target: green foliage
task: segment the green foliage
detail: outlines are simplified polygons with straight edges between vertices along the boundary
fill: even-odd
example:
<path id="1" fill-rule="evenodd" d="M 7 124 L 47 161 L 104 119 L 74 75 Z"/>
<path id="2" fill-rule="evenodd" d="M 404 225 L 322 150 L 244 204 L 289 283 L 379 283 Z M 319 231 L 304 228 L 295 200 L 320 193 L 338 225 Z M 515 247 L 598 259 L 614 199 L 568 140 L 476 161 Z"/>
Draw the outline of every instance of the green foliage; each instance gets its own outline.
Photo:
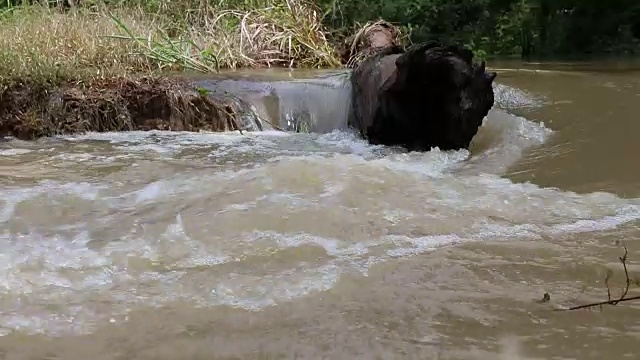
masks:
<path id="1" fill-rule="evenodd" d="M 316 0 L 325 13 L 325 23 L 337 31 L 334 36 L 340 37 L 353 31 L 354 24 L 361 24 L 381 18 L 400 26 L 407 31 L 412 42 L 434 39 L 461 42 L 472 49 L 479 55 L 561 56 L 575 54 L 634 53 L 640 49 L 640 2 L 636 0 L 420 0 Z"/>

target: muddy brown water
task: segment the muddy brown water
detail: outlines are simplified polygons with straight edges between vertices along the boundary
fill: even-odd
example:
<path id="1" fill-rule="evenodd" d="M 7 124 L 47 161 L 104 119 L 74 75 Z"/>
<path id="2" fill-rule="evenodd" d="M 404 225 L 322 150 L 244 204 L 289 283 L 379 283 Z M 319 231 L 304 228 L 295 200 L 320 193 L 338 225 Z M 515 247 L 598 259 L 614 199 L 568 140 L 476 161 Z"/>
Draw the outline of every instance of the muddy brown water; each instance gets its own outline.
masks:
<path id="1" fill-rule="evenodd" d="M 273 131 L 249 134 L 124 133 L 87 135 L 23 142 L 12 140 L 0 143 L 0 359 L 267 359 L 272 358 L 351 359 L 640 359 L 640 306 L 632 301 L 598 311 L 553 311 L 564 307 L 607 298 L 603 280 L 608 268 L 613 270 L 612 293 L 618 295 L 624 278 L 617 257 L 622 255 L 620 240 L 629 247 L 629 272 L 640 274 L 640 167 L 636 156 L 640 150 L 640 72 L 581 68 L 577 71 L 501 71 L 496 91 L 497 103 L 469 151 L 413 153 L 369 145 L 344 130 L 320 134 L 285 134 Z M 548 303 L 538 301 L 546 291 L 551 295 Z"/>

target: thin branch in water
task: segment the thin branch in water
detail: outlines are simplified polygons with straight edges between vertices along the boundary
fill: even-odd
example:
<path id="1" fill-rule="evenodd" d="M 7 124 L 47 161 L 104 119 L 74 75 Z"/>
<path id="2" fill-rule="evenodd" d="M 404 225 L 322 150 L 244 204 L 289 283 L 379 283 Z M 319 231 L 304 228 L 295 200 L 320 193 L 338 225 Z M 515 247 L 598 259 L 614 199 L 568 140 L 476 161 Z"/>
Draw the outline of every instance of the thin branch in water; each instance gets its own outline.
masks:
<path id="1" fill-rule="evenodd" d="M 626 283 L 626 284 L 625 288 L 618 302 L 612 305 L 614 305 L 621 301 L 625 298 L 628 293 L 630 286 L 631 281 L 629 276 L 626 261 L 627 263 L 628 250 L 626 246 L 623 247 L 625 251 L 623 256 L 619 258 L 620 262 L 622 263 L 625 275 Z"/>
<path id="2" fill-rule="evenodd" d="M 609 282 L 610 279 L 613 274 L 613 271 L 610 269 L 608 269 L 605 278 L 605 285 L 607 289 L 607 300 L 610 301 L 611 301 L 611 294 Z"/>
<path id="3" fill-rule="evenodd" d="M 624 268 L 625 280 L 625 287 L 624 287 L 620 297 L 616 299 L 611 299 L 611 292 L 610 288 L 609 283 L 612 273 L 611 271 L 608 271 L 605 279 L 605 284 L 607 288 L 607 300 L 598 302 L 580 305 L 562 309 L 555 309 L 555 311 L 566 311 L 590 308 L 597 307 L 601 307 L 604 305 L 616 305 L 622 302 L 630 301 L 635 300 L 640 300 L 640 295 L 629 297 L 627 297 L 630 287 L 632 282 L 628 272 L 627 264 L 628 258 L 628 249 L 625 244 L 624 249 L 624 255 L 618 258 Z"/>
<path id="4" fill-rule="evenodd" d="M 565 311 L 582 309 L 589 308 L 606 305 L 616 305 L 621 302 L 623 302 L 635 300 L 640 300 L 640 295 L 636 296 L 615 300 L 602 301 L 600 302 L 586 304 L 563 309 L 553 309 L 556 311 Z"/>

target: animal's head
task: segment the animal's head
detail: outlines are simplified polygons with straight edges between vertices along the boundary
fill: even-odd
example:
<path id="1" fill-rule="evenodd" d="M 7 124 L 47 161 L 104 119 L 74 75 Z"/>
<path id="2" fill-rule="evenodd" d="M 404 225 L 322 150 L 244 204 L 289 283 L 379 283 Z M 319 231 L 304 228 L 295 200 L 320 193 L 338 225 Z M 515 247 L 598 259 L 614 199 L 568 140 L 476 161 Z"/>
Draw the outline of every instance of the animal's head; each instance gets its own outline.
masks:
<path id="1" fill-rule="evenodd" d="M 476 134 L 478 129 L 482 124 L 482 120 L 488 113 L 494 104 L 494 98 L 493 83 L 497 75 L 495 72 L 487 72 L 485 67 L 486 63 L 483 61 L 479 64 L 473 64 L 471 76 L 465 78 L 465 86 L 462 87 L 460 98 L 461 119 L 464 131 L 467 133 L 469 143 L 472 137 Z"/>
<path id="2" fill-rule="evenodd" d="M 421 116 L 426 120 L 425 130 L 435 132 L 433 136 L 445 137 L 449 141 L 443 141 L 439 148 L 466 148 L 482 123 L 483 119 L 494 104 L 494 94 L 492 84 L 496 77 L 496 72 L 486 72 L 484 61 L 479 64 L 474 64 L 472 51 L 454 46 L 447 46 L 431 41 L 410 48 L 396 60 L 397 73 L 394 88 L 403 90 L 407 99 L 407 106 L 422 109 Z"/>

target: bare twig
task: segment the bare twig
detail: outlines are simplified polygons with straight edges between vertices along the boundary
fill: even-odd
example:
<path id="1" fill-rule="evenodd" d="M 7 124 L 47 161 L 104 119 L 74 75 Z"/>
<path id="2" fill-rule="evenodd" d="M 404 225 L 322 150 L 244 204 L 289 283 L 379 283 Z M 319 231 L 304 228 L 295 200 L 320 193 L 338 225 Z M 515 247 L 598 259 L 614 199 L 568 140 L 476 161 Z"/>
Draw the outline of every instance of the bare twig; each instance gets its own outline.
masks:
<path id="1" fill-rule="evenodd" d="M 625 298 L 628 293 L 631 281 L 629 276 L 627 267 L 626 262 L 627 262 L 628 250 L 626 246 L 623 247 L 625 251 L 623 256 L 619 258 L 620 262 L 622 263 L 625 275 L 626 285 L 624 290 L 618 302 L 617 301 L 614 305 L 621 301 L 625 299 Z"/>
<path id="2" fill-rule="evenodd" d="M 639 296 L 635 296 L 616 300 L 612 300 L 604 301 L 593 303 L 586 304 L 563 309 L 553 309 L 556 311 L 565 311 L 582 309 L 600 306 L 605 305 L 616 305 L 621 302 L 631 301 L 634 300 L 639 300 L 640 298 L 640 294 Z"/>
<path id="3" fill-rule="evenodd" d="M 609 270 L 605 278 L 605 284 L 607 288 L 607 300 L 598 302 L 574 306 L 572 307 L 560 309 L 554 309 L 557 311 L 566 311 L 582 309 L 596 307 L 601 307 L 604 305 L 616 305 L 622 302 L 630 301 L 635 300 L 640 300 L 640 295 L 629 297 L 627 297 L 630 287 L 632 282 L 628 272 L 627 264 L 628 256 L 628 250 L 626 246 L 624 246 L 624 255 L 618 258 L 624 268 L 625 280 L 626 282 L 620 297 L 616 299 L 612 299 L 611 294 L 609 283 L 610 278 L 612 274 Z"/>

